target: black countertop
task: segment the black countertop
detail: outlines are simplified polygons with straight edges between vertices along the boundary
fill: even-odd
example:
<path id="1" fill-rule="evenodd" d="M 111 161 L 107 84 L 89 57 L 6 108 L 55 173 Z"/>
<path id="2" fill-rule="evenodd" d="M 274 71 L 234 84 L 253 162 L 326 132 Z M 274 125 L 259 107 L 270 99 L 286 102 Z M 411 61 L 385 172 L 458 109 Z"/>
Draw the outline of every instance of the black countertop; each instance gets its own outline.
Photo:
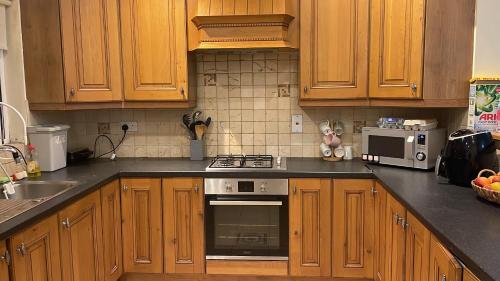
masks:
<path id="1" fill-rule="evenodd" d="M 56 211 L 118 177 L 165 177 L 170 176 L 286 178 L 303 177 L 354 178 L 371 178 L 378 179 L 390 193 L 418 218 L 459 258 L 482 280 L 500 280 L 500 267 L 497 262 L 500 258 L 500 206 L 494 205 L 478 198 L 471 189 L 447 184 L 445 180 L 438 180 L 432 172 L 425 172 L 401 168 L 374 166 L 367 167 L 363 162 L 358 160 L 338 162 L 326 162 L 320 159 L 306 158 L 289 158 L 287 171 L 261 172 L 257 173 L 241 172 L 208 172 L 204 170 L 210 161 L 190 161 L 186 159 L 158 159 L 130 158 L 114 161 L 100 160 L 72 166 L 52 173 L 44 173 L 40 180 L 74 180 L 80 182 L 77 186 L 56 197 L 37 204 L 8 220 L 0 223 L 0 239 L 5 239 L 17 231 L 43 217 Z"/>

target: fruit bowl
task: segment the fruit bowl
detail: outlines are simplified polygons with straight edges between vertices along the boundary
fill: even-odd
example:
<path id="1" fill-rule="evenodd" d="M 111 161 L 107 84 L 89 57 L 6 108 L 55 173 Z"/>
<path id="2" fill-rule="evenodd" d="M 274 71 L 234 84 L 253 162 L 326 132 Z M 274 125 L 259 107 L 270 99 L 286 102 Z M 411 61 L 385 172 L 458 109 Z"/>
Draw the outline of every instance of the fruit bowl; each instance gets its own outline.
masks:
<path id="1" fill-rule="evenodd" d="M 496 191 L 491 188 L 490 185 L 480 185 L 482 179 L 486 179 L 482 175 L 486 173 L 492 174 L 492 176 L 497 176 L 497 173 L 493 171 L 488 169 L 484 169 L 479 172 L 477 178 L 471 182 L 472 187 L 477 194 L 482 198 L 491 202 L 495 203 L 500 204 L 500 191 Z M 491 180 L 490 183 L 491 185 Z"/>

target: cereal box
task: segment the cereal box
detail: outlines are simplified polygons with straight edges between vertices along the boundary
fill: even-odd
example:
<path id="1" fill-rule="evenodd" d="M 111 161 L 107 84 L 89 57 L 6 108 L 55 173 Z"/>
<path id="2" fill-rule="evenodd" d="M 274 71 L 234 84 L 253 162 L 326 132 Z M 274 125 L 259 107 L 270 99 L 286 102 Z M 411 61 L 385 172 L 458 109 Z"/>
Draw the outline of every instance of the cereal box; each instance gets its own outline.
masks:
<path id="1" fill-rule="evenodd" d="M 476 79 L 472 81 L 470 88 L 469 100 L 468 125 L 469 128 L 477 131 L 488 131 L 495 132 L 499 127 L 497 123 L 500 119 L 496 116 L 500 114 L 499 110 L 500 100 L 500 80 L 492 79 Z"/>

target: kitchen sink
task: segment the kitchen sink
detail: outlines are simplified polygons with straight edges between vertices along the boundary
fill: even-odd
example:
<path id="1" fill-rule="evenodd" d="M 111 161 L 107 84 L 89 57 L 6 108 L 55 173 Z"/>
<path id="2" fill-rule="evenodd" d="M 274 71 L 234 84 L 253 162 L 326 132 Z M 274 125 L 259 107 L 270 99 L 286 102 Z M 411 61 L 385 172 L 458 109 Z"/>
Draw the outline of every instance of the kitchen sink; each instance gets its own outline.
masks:
<path id="1" fill-rule="evenodd" d="M 15 194 L 9 195 L 9 199 L 14 200 L 41 200 L 56 196 L 65 191 L 77 185 L 77 181 L 22 181 L 14 184 Z M 3 193 L 0 198 L 4 199 Z"/>

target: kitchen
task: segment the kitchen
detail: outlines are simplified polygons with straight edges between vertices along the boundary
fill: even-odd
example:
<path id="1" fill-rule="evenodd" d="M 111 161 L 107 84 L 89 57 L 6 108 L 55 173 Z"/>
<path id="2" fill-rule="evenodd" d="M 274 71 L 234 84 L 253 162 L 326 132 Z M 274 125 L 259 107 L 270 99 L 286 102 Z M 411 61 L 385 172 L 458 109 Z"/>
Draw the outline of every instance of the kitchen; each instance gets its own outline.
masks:
<path id="1" fill-rule="evenodd" d="M 433 169 L 450 133 L 468 127 L 470 79 L 500 77 L 495 42 L 495 1 L 442 1 L 236 0 L 102 1 L 17 0 L 0 2 L 0 18 L 7 28 L 0 32 L 3 101 L 19 110 L 21 117 L 4 107 L 3 139 L 21 150 L 20 154 L 10 149 L 1 156 L 7 174 L 22 178 L 32 163 L 38 162 L 42 176 L 19 180 L 2 189 L 9 200 L 0 199 L 0 280 L 170 280 L 185 279 L 292 280 L 500 280 L 496 261 L 500 224 L 498 206 L 478 197 L 470 182 L 471 171 L 451 170 L 453 154 L 442 154 L 445 165 L 437 165 L 454 183 L 436 176 Z M 493 143 L 490 133 L 475 136 L 454 135 L 454 139 L 469 138 Z M 490 160 L 482 161 L 482 168 L 499 169 Z M 27 139 L 21 119 L 27 122 Z M 468 188 L 457 187 L 465 180 Z"/>

